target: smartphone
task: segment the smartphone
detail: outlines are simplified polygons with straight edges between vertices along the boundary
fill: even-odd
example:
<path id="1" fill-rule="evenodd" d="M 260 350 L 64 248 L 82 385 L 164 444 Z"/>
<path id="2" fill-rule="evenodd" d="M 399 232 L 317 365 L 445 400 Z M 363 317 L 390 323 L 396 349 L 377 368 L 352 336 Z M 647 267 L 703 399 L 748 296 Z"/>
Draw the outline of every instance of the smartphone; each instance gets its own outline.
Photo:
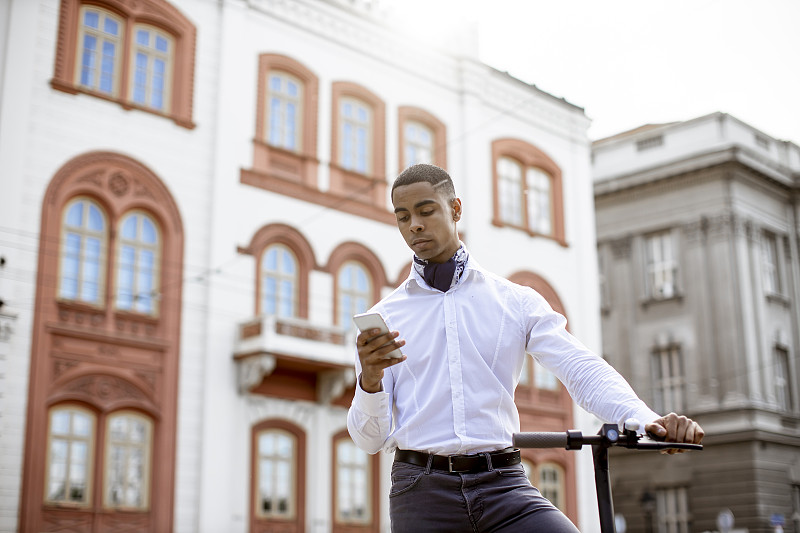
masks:
<path id="1" fill-rule="evenodd" d="M 364 313 L 355 315 L 353 317 L 354 322 L 361 332 L 373 329 L 378 329 L 380 332 L 378 336 L 389 332 L 389 329 L 380 313 Z M 401 358 L 403 355 L 399 349 L 395 349 L 384 357 L 389 358 Z"/>

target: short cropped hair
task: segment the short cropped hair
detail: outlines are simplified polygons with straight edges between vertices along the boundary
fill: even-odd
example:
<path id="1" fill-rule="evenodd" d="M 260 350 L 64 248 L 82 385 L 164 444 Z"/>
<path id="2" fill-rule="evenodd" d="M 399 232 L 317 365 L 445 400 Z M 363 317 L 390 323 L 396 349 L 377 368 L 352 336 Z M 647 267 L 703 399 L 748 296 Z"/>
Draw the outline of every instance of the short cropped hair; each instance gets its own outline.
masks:
<path id="1" fill-rule="evenodd" d="M 400 173 L 393 183 L 392 192 L 398 187 L 420 182 L 428 182 L 436 191 L 441 193 L 449 200 L 455 199 L 456 195 L 454 185 L 450 176 L 444 169 L 434 165 L 421 163 L 410 166 Z"/>

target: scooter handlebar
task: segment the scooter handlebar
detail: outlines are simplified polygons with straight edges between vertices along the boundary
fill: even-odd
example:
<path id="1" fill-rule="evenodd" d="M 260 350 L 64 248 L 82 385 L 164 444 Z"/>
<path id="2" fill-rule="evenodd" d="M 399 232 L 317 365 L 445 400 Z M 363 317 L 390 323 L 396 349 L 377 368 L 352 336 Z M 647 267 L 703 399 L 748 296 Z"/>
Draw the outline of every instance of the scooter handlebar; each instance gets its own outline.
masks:
<path id="1" fill-rule="evenodd" d="M 512 439 L 514 447 L 527 448 L 567 448 L 569 440 L 568 432 L 526 432 L 524 433 L 514 433 Z"/>

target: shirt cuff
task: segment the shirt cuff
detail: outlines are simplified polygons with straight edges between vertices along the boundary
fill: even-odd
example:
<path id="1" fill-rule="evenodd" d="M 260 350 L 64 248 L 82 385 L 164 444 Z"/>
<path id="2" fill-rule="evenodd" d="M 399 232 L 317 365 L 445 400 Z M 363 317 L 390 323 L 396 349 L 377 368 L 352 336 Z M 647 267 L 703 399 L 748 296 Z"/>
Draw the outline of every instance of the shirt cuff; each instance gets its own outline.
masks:
<path id="1" fill-rule="evenodd" d="M 648 408 L 643 408 L 636 412 L 635 417 L 640 423 L 640 427 L 637 433 L 641 435 L 645 434 L 645 426 L 661 417 L 661 416 L 656 413 Z"/>
<path id="2" fill-rule="evenodd" d="M 361 386 L 359 377 L 355 391 L 354 402 L 358 409 L 370 417 L 379 417 L 383 416 L 387 413 L 389 398 L 389 393 L 382 391 L 373 393 L 369 393 L 363 390 Z"/>

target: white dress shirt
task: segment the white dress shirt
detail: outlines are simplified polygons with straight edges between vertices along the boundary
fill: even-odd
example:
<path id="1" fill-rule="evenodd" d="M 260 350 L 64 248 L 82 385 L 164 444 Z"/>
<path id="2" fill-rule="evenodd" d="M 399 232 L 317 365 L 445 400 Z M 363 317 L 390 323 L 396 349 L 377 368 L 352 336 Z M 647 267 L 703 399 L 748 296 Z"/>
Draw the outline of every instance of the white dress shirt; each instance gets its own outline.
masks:
<path id="1" fill-rule="evenodd" d="M 446 293 L 430 288 L 412 267 L 408 280 L 372 308 L 383 316 L 390 330 L 397 330 L 406 343 L 402 350 L 407 360 L 384 370 L 383 392 L 367 393 L 358 385 L 348 416 L 348 429 L 356 445 L 369 453 L 400 448 L 444 455 L 477 453 L 502 449 L 511 445 L 512 434 L 519 431 L 519 416 L 513 397 L 527 352 L 558 377 L 578 404 L 604 421 L 621 424 L 628 418 L 637 418 L 643 425 L 660 417 L 640 400 L 625 380 L 609 365 L 566 331 L 564 317 L 553 311 L 544 298 L 532 289 L 512 283 L 483 269 L 470 257 L 460 281 Z M 360 361 L 356 355 L 356 375 L 361 375 Z"/>

